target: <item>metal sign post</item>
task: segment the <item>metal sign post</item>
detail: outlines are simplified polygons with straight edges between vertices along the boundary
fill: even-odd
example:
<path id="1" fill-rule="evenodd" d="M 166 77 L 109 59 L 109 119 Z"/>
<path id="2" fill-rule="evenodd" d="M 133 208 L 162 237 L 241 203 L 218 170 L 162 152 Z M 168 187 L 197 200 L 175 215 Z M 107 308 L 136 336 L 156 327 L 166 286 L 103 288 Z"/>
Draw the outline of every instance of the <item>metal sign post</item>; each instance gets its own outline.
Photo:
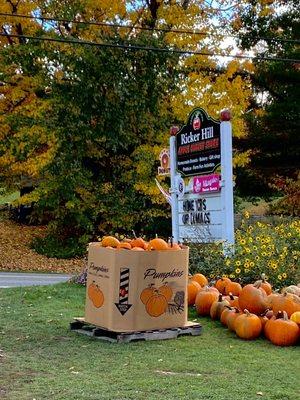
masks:
<path id="1" fill-rule="evenodd" d="M 170 137 L 169 141 L 170 149 L 170 170 L 171 186 L 170 190 L 171 198 L 171 202 L 172 224 L 172 235 L 176 243 L 178 242 L 179 238 L 178 210 L 178 191 L 177 184 L 176 161 L 176 135 L 179 129 L 178 127 L 174 126 L 170 130 Z"/>
<path id="2" fill-rule="evenodd" d="M 234 238 L 234 220 L 233 197 L 233 181 L 232 158 L 232 128 L 230 120 L 231 116 L 229 110 L 224 110 L 221 114 L 221 175 L 222 179 L 221 198 L 223 214 L 222 234 L 224 242 L 224 250 L 225 254 L 229 254 L 233 252 Z"/>

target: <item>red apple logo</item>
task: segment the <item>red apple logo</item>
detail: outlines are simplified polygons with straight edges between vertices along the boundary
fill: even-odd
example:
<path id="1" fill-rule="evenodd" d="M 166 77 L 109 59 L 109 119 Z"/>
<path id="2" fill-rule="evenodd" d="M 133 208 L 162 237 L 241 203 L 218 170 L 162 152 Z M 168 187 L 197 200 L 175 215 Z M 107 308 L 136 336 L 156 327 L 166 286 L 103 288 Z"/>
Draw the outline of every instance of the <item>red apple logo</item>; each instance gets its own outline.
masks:
<path id="1" fill-rule="evenodd" d="M 164 153 L 166 154 L 163 154 L 161 159 L 162 167 L 165 168 L 167 167 L 169 163 L 169 159 L 168 154 Z"/>
<path id="2" fill-rule="evenodd" d="M 201 122 L 199 117 L 197 115 L 193 120 L 193 129 L 195 130 L 199 130 L 201 126 Z"/>

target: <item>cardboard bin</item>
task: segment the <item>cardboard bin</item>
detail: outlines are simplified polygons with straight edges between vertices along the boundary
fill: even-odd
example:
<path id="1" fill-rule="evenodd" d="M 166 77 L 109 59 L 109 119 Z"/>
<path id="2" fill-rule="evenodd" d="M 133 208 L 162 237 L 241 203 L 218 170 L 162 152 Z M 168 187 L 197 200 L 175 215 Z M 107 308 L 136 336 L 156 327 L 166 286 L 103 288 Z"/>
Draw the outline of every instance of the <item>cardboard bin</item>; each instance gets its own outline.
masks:
<path id="1" fill-rule="evenodd" d="M 184 327 L 187 322 L 187 289 L 189 248 L 185 246 L 182 250 L 148 251 L 134 251 L 122 249 L 118 250 L 101 247 L 98 243 L 90 243 L 88 254 L 88 268 L 86 298 L 85 321 L 100 327 L 117 332 L 129 332 L 179 327 Z"/>

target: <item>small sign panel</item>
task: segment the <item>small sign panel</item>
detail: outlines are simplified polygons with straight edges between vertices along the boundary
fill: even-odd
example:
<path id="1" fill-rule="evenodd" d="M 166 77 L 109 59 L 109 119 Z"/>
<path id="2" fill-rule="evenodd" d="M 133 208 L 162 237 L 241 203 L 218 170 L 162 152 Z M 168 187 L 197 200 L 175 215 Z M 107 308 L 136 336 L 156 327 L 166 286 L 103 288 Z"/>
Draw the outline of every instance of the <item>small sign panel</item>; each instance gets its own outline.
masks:
<path id="1" fill-rule="evenodd" d="M 185 194 L 183 198 L 179 200 L 178 208 L 179 228 L 179 240 L 184 241 L 184 240 L 202 243 L 208 243 L 222 238 L 222 215 L 221 198 L 219 193 L 212 193 L 207 195 L 195 194 Z"/>
<path id="2" fill-rule="evenodd" d="M 166 149 L 166 148 L 162 150 L 159 156 L 159 158 L 161 165 L 162 166 L 158 167 L 158 175 L 169 175 L 170 173 L 170 154 L 169 149 Z"/>
<path id="3" fill-rule="evenodd" d="M 213 173 L 220 166 L 221 162 L 220 124 L 220 122 L 215 120 L 207 115 L 206 111 L 201 108 L 195 108 L 188 117 L 187 123 L 177 132 L 176 138 L 177 171 L 184 176 L 192 176 Z"/>
<path id="4" fill-rule="evenodd" d="M 210 174 L 212 175 L 198 176 L 194 177 L 193 180 L 193 193 L 207 193 L 216 192 L 220 191 L 220 175 L 218 174 Z"/>

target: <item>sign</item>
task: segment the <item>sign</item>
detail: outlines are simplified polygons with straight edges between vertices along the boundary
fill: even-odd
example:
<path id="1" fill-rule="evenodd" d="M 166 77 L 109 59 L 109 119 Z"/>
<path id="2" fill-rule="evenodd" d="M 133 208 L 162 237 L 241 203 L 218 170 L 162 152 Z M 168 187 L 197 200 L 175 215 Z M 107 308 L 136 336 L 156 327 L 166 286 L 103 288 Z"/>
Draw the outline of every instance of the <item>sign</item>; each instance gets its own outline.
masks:
<path id="1" fill-rule="evenodd" d="M 179 198 L 182 198 L 184 196 L 185 192 L 185 183 L 183 179 L 180 175 L 177 175 L 176 183 L 178 195 Z"/>
<path id="2" fill-rule="evenodd" d="M 193 193 L 207 193 L 216 192 L 220 191 L 220 175 L 216 174 L 210 174 L 212 175 L 201 176 L 197 176 L 193 178 Z"/>
<path id="3" fill-rule="evenodd" d="M 160 154 L 159 157 L 159 158 L 161 165 L 162 166 L 158 167 L 158 175 L 169 175 L 170 173 L 170 154 L 169 149 L 163 149 Z"/>
<path id="4" fill-rule="evenodd" d="M 213 194 L 201 195 L 193 193 L 195 194 L 185 194 L 183 198 L 178 200 L 178 213 L 179 241 L 189 241 L 206 243 L 222 239 L 222 213 L 221 198 L 218 193 Z"/>
<path id="5" fill-rule="evenodd" d="M 220 127 L 220 122 L 215 120 L 207 115 L 207 113 L 201 108 L 195 108 L 190 114 L 186 124 L 180 129 L 176 135 L 176 156 L 177 160 L 176 170 L 184 176 L 195 176 L 195 175 L 212 173 L 220 166 L 221 160 Z"/>

